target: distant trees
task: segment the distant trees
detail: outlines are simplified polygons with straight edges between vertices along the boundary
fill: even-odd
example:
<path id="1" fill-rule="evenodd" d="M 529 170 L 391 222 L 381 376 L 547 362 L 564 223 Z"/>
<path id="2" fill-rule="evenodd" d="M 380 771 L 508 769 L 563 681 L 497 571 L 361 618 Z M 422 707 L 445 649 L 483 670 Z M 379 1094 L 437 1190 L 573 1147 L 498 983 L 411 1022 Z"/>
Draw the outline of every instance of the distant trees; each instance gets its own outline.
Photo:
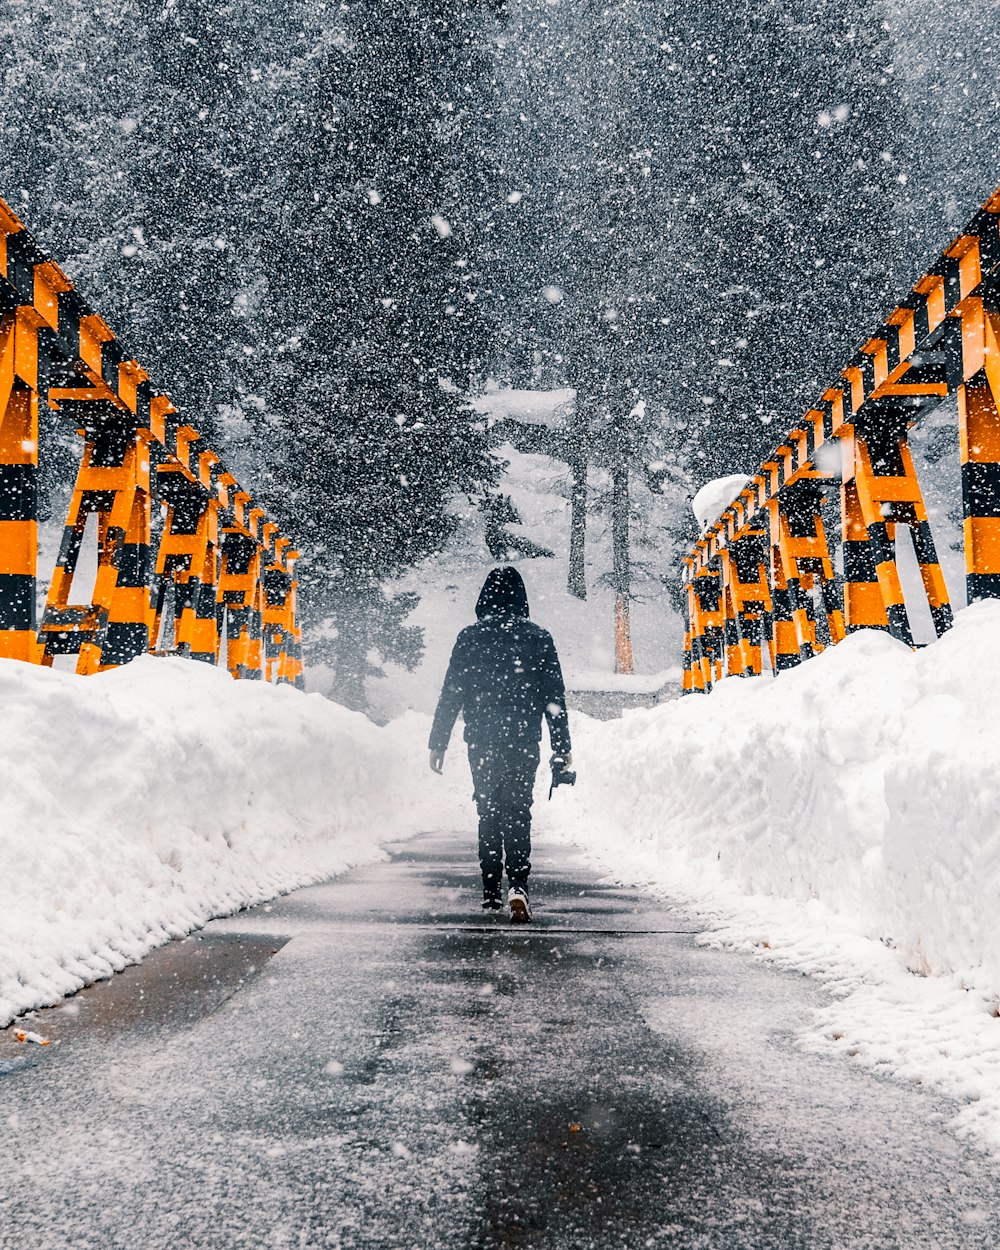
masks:
<path id="1" fill-rule="evenodd" d="M 380 587 L 389 578 L 438 548 L 453 528 L 448 503 L 456 493 L 479 496 L 497 476 L 481 423 L 465 403 L 487 355 L 492 330 L 488 278 L 482 267 L 488 240 L 491 165 L 487 141 L 492 78 L 485 32 L 491 13 L 453 0 L 431 10 L 360 2 L 343 11 L 342 27 L 316 24 L 285 88 L 288 109 L 299 123 L 269 157 L 283 174 L 294 213 L 272 240 L 285 288 L 270 291 L 283 325 L 296 328 L 275 359 L 269 395 L 277 419 L 268 435 L 270 492 L 310 552 L 307 577 L 309 613 L 319 638 L 312 655 L 333 664 L 341 697 L 358 706 L 364 702 L 364 679 L 378 671 L 377 653 L 405 663 L 417 658 L 414 635 L 400 633 L 400 600 L 386 600 Z"/>
<path id="2" fill-rule="evenodd" d="M 756 463 L 781 429 L 808 405 L 883 310 L 905 245 L 898 206 L 907 181 L 902 166 L 910 130 L 886 57 L 879 0 L 764 2 L 735 12 L 690 0 L 664 7 L 647 0 L 611 0 L 599 6 L 551 5 L 541 0 L 510 0 L 506 71 L 511 103 L 506 134 L 519 179 L 517 213 L 502 220 L 509 262 L 503 340 L 509 377 L 577 388 L 573 441 L 612 473 L 611 509 L 620 640 L 630 589 L 627 532 L 630 474 L 666 482 L 686 475 L 693 484 Z M 582 595 L 586 463 L 576 462 L 571 592 Z M 673 531 L 683 534 L 690 519 L 677 516 Z"/>
<path id="3" fill-rule="evenodd" d="M 538 288 L 525 294 L 516 323 L 507 327 L 507 341 L 514 352 L 537 332 L 541 349 L 540 372 L 575 387 L 577 400 L 568 419 L 566 456 L 572 472 L 569 592 L 585 598 L 585 550 L 589 463 L 605 468 L 613 480 L 609 500 L 615 598 L 616 667 L 621 671 L 632 671 L 629 604 L 632 595 L 630 474 L 645 474 L 651 459 L 647 413 L 652 417 L 661 382 L 650 362 L 662 359 L 665 334 L 658 317 L 682 295 L 683 279 L 668 241 L 678 215 L 664 184 L 656 179 L 665 124 L 653 95 L 660 87 L 657 50 L 646 3 L 628 0 L 553 13 L 535 0 L 511 5 L 510 80 L 525 134 L 518 142 L 517 168 L 524 171 L 523 214 L 534 223 L 524 233 L 535 253 L 522 259 Z M 536 90 L 544 66 L 545 92 Z"/>

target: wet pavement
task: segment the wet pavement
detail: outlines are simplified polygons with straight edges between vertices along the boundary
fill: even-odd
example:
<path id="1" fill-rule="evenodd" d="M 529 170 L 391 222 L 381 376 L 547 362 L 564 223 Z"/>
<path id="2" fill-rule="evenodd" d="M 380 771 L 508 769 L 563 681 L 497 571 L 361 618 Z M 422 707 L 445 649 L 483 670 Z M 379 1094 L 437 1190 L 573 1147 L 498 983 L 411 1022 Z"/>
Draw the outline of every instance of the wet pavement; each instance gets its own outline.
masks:
<path id="1" fill-rule="evenodd" d="M 244 1247 L 374 1247 L 404 1250 L 668 1246 L 727 1250 L 1000 1247 L 1000 1168 L 958 1141 L 946 1126 L 956 1107 L 926 1092 L 798 1051 L 794 1037 L 824 993 L 807 979 L 696 946 L 691 921 L 651 896 L 607 885 L 566 849 L 535 855 L 535 924 L 520 928 L 478 914 L 471 843 L 428 837 L 395 846 L 389 860 L 210 926 L 30 1023 L 60 1044 L 29 1048 L 0 1032 L 0 1246 L 5 1250 L 240 1250 Z"/>

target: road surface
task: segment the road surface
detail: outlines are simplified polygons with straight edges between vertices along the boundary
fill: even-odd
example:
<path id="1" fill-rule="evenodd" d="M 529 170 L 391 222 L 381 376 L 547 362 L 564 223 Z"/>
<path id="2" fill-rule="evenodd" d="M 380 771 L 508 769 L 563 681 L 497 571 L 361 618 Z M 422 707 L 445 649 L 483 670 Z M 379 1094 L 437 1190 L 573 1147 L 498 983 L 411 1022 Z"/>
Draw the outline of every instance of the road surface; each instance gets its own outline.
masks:
<path id="1" fill-rule="evenodd" d="M 210 926 L 32 1022 L 60 1045 L 28 1048 L 0 1033 L 0 1245 L 6 1250 L 221 1250 L 327 1247 L 432 1250 L 627 1248 L 963 1250 L 1000 1246 L 1000 1170 L 948 1133 L 953 1106 L 925 1091 L 879 1079 L 835 1059 L 799 1053 L 794 1034 L 823 996 L 810 980 L 695 945 L 692 921 L 651 896 L 605 884 L 567 849 L 536 856 L 536 924 L 522 929 L 478 914 L 471 845 L 431 836 L 395 846 L 385 861 Z"/>

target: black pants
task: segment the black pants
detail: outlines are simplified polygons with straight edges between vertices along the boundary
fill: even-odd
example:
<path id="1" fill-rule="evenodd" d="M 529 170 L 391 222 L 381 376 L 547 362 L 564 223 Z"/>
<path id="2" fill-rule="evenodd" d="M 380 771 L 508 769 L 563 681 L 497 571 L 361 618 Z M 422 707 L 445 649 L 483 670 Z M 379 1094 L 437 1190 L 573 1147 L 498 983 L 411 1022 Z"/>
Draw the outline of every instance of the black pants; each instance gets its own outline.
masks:
<path id="1" fill-rule="evenodd" d="M 521 747 L 499 750 L 469 744 L 468 750 L 479 822 L 479 854 L 482 873 L 484 895 L 500 895 L 505 863 L 509 885 L 526 886 L 530 869 L 531 831 L 531 811 L 534 781 L 539 761 L 539 744 L 532 742 Z"/>

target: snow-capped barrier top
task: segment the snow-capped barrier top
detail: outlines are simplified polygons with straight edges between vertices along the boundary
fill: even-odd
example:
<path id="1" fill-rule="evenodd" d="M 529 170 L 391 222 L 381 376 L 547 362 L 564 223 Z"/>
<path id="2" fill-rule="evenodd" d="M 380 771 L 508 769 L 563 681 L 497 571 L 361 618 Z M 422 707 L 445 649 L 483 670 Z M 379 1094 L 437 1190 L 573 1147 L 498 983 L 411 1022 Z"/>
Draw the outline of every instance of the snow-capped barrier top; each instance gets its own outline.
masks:
<path id="1" fill-rule="evenodd" d="M 774 672 L 795 665 L 859 628 L 882 629 L 911 646 L 912 638 L 896 558 L 897 528 L 908 527 L 936 635 L 940 636 L 952 624 L 952 610 L 908 443 L 908 429 L 950 396 L 958 396 L 966 576 L 969 601 L 1000 597 L 1000 190 L 991 197 L 790 432 L 684 559 L 688 617 L 684 691 L 705 691 L 724 674 L 760 674 L 765 653 Z M 843 590 L 834 572 L 823 519 L 824 506 L 838 505 L 843 555 Z"/>
<path id="2" fill-rule="evenodd" d="M 164 394 L 155 390 L 141 367 L 4 202 L 0 200 L 0 656 L 50 665 L 55 654 L 77 654 L 77 672 L 90 673 L 120 665 L 145 652 L 164 650 L 218 664 L 222 631 L 228 636 L 227 665 L 233 676 L 301 684 L 300 636 L 296 616 L 295 549 Z M 64 415 L 84 438 L 82 457 L 40 627 L 35 604 L 38 549 L 39 402 Z M 70 604 L 73 578 L 90 514 L 97 515 L 98 568 L 90 603 Z M 161 624 L 173 620 L 172 636 L 161 643 Z"/>

